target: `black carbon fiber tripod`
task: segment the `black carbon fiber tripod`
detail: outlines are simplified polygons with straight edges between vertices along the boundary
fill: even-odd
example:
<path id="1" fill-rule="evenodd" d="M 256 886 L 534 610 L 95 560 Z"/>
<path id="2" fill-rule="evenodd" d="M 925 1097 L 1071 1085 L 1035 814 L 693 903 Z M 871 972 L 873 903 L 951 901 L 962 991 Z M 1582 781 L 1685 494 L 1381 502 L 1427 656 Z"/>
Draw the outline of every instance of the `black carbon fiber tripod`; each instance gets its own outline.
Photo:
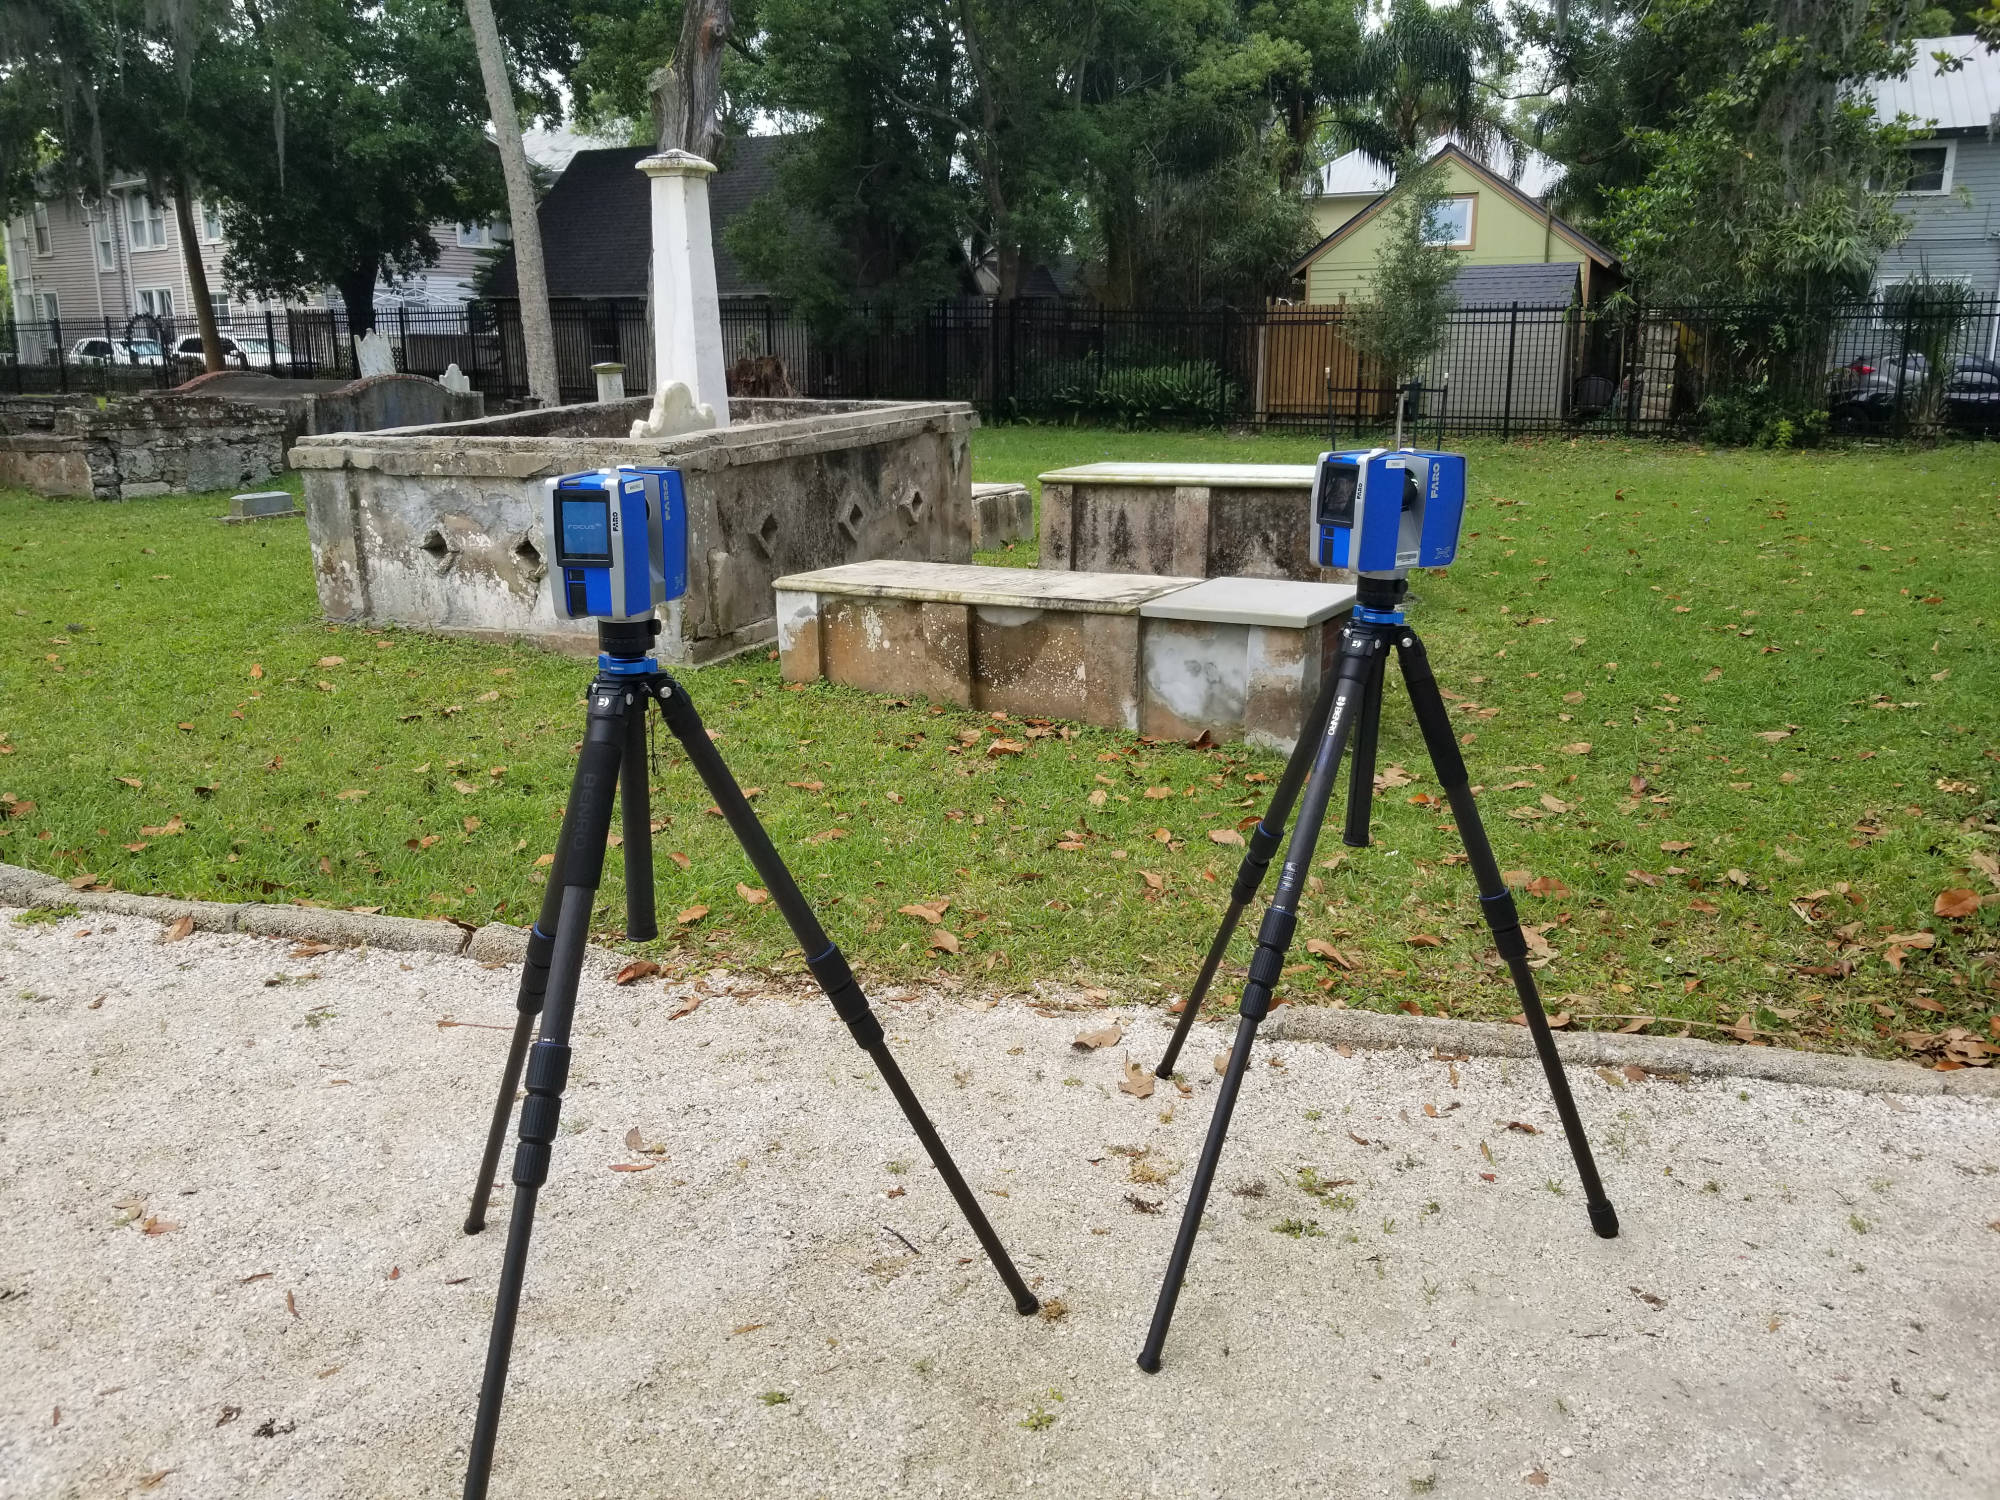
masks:
<path id="1" fill-rule="evenodd" d="M 518 1014 L 465 1231 L 482 1230 L 498 1161 L 525 1062 L 526 1087 L 512 1176 L 515 1193 L 464 1490 L 465 1500 L 481 1500 L 486 1495 L 539 1190 L 546 1183 L 571 1054 L 569 1038 L 595 898 L 607 849 L 614 790 L 622 807 L 629 938 L 642 941 L 657 935 L 652 874 L 649 792 L 645 759 L 647 714 L 655 702 L 797 939 L 810 970 L 860 1047 L 870 1056 L 1023 1315 L 1039 1307 L 887 1047 L 884 1032 L 844 957 L 819 923 L 709 736 L 687 692 L 648 655 L 660 624 L 654 619 L 617 622 L 599 619 L 600 665 L 587 699 L 587 727 L 539 917 L 530 933 L 517 1000 Z"/>
<path id="2" fill-rule="evenodd" d="M 1303 796 L 1276 890 L 1263 918 L 1239 1008 L 1238 1029 L 1152 1321 L 1138 1363 L 1149 1374 L 1160 1369 L 1161 1355 L 1259 1025 L 1268 1013 L 1294 933 L 1315 850 L 1350 734 L 1354 742 L 1343 842 L 1356 848 L 1368 845 L 1375 759 L 1387 658 L 1394 647 L 1424 741 L 1467 853 L 1486 920 L 1514 983 L 1584 1189 L 1592 1228 L 1602 1238 L 1617 1237 L 1618 1217 L 1603 1188 L 1538 993 L 1519 918 L 1480 819 L 1465 765 L 1423 645 L 1403 619 L 1404 578 L 1360 578 L 1356 606 L 1342 637 L 1338 667 L 1327 676 L 1263 817 L 1253 830 L 1223 919 L 1155 1075 L 1168 1078 L 1244 911 L 1255 897 L 1301 789 Z"/>

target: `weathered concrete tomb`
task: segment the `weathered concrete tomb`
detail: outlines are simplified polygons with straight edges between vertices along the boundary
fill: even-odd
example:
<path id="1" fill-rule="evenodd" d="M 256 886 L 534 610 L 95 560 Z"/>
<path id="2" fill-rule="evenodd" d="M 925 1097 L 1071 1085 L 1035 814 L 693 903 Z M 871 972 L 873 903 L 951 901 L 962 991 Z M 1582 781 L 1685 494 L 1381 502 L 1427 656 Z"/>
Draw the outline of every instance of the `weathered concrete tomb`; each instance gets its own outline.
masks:
<path id="1" fill-rule="evenodd" d="M 1347 575 L 1320 568 L 1313 558 L 1309 536 L 1309 507 L 1314 465 L 1125 462 L 1088 464 L 1041 474 L 1040 567 L 1217 578 L 1232 576 L 1334 581 Z"/>
<path id="2" fill-rule="evenodd" d="M 1026 486 L 1018 483 L 984 482 L 972 484 L 973 520 L 973 545 L 975 549 L 994 549 L 1007 543 L 1027 540 L 1034 535 L 1032 498 Z"/>
<path id="3" fill-rule="evenodd" d="M 0 397 L 0 484 L 26 488 L 52 498 L 130 499 L 182 491 L 235 489 L 266 478 L 282 469 L 284 422 L 275 412 L 211 397 L 174 398 L 163 394 L 116 399 L 101 405 L 91 396 Z"/>
<path id="4" fill-rule="evenodd" d="M 902 563 L 863 562 L 780 578 L 775 583 L 781 669 L 787 681 L 826 680 L 872 692 L 915 693 L 981 711 L 1064 718 L 1166 738 L 1195 738 L 1204 732 L 1287 751 L 1338 647 L 1339 618 L 1351 608 L 1355 589 L 1346 585 Z"/>
<path id="5" fill-rule="evenodd" d="M 302 472 L 320 603 L 330 620 L 414 626 L 491 638 L 522 638 L 577 652 L 594 649 L 595 625 L 555 619 L 544 585 L 548 547 L 541 516 L 544 480 L 565 473 L 626 463 L 678 467 L 684 476 L 689 520 L 689 592 L 666 609 L 660 652 L 670 662 L 700 663 L 769 641 L 774 633 L 772 580 L 787 574 L 872 558 L 967 562 L 973 533 L 968 437 L 977 417 L 964 403 L 729 399 L 729 424 L 647 438 L 629 435 L 654 404 L 643 397 L 375 433 L 306 437 L 290 453 Z"/>

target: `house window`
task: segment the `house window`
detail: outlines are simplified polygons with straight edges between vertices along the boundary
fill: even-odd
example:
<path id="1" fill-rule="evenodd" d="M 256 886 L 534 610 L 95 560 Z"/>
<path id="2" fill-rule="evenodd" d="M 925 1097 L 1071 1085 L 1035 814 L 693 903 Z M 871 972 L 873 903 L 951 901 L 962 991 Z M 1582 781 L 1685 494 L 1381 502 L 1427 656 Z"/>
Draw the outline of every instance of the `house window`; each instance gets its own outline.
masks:
<path id="1" fill-rule="evenodd" d="M 94 236 L 96 264 L 99 271 L 109 272 L 117 270 L 117 255 L 115 239 L 116 229 L 112 208 L 108 202 L 97 206 Z"/>
<path id="2" fill-rule="evenodd" d="M 204 202 L 199 205 L 202 234 L 205 241 L 209 243 L 219 242 L 223 236 L 222 216 L 218 207 L 212 203 Z"/>
<path id="3" fill-rule="evenodd" d="M 1942 195 L 1950 192 L 1955 164 L 1955 142 L 1910 147 L 1905 152 L 1908 162 L 1908 175 L 1901 189 L 1905 195 Z"/>
<path id="4" fill-rule="evenodd" d="M 231 320 L 231 305 L 227 294 L 211 294 L 210 299 L 213 315 L 219 327 L 227 328 Z"/>
<path id="5" fill-rule="evenodd" d="M 46 204 L 37 202 L 33 208 L 33 226 L 36 254 L 40 256 L 47 256 L 53 254 L 53 246 L 50 222 Z"/>
<path id="6" fill-rule="evenodd" d="M 460 224 L 457 229 L 457 243 L 460 248 L 475 249 L 491 249 L 492 241 L 491 225 L 487 224 Z"/>
<path id="7" fill-rule="evenodd" d="M 53 325 L 60 321 L 60 306 L 58 294 L 51 292 L 41 294 L 40 298 L 43 321 Z"/>
<path id="8" fill-rule="evenodd" d="M 1434 210 L 1427 228 L 1426 240 L 1428 244 L 1462 249 L 1469 248 L 1473 245 L 1475 195 L 1465 195 L 1446 199 Z"/>
<path id="9" fill-rule="evenodd" d="M 174 313 L 172 289 L 167 287 L 140 289 L 137 293 L 138 309 L 140 313 L 149 314 L 161 320 L 171 320 Z"/>
<path id="10" fill-rule="evenodd" d="M 165 247 L 166 239 L 164 214 L 160 205 L 142 191 L 128 196 L 128 218 L 131 248 L 136 251 Z"/>

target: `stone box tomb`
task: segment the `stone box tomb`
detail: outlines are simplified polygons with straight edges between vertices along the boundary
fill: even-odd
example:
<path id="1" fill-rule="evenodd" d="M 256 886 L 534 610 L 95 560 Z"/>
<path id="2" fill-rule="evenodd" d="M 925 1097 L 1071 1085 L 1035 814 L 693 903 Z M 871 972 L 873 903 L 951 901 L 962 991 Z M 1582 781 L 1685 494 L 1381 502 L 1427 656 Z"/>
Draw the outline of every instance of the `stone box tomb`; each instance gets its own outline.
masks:
<path id="1" fill-rule="evenodd" d="M 1077 466 L 1041 474 L 1040 565 L 1046 568 L 1198 577 L 1261 577 L 1330 582 L 1346 576 L 1314 562 L 1308 517 L 1314 465 L 1118 462 Z"/>

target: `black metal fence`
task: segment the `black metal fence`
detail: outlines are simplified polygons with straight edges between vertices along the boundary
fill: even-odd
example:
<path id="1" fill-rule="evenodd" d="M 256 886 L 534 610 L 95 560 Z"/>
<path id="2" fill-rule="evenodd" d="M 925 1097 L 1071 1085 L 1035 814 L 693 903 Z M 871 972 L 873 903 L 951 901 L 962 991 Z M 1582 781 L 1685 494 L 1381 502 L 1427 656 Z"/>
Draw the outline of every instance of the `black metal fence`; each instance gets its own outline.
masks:
<path id="1" fill-rule="evenodd" d="M 738 299 L 724 303 L 721 328 L 734 391 L 852 399 L 948 399 L 972 402 L 991 418 L 1128 425 L 1245 425 L 1325 431 L 1341 443 L 1385 429 L 1395 418 L 1401 387 L 1410 421 L 1435 434 L 1587 431 L 1706 436 L 1721 442 L 1807 442 L 1826 429 L 1899 435 L 2000 429 L 2000 300 L 1871 301 L 1826 308 L 1506 305 L 1458 308 L 1450 317 L 1439 353 L 1397 381 L 1364 353 L 1350 308 L 1273 304 L 1259 311 L 1116 310 L 1062 302 L 960 300 L 907 311 L 857 304 L 832 328 L 808 323 L 775 301 Z M 119 324 L 0 324 L 0 391 L 118 391 L 172 387 L 200 371 L 199 338 L 190 323 L 141 316 Z M 401 370 L 438 377 L 453 364 L 495 403 L 527 397 L 526 365 L 516 304 L 489 301 L 451 308 L 379 310 L 376 325 Z M 563 401 L 595 399 L 594 364 L 620 362 L 628 392 L 652 389 L 651 328 L 643 300 L 556 301 L 552 305 Z M 228 362 L 291 377 L 345 377 L 357 372 L 347 316 L 339 309 L 289 309 L 223 324 Z"/>

